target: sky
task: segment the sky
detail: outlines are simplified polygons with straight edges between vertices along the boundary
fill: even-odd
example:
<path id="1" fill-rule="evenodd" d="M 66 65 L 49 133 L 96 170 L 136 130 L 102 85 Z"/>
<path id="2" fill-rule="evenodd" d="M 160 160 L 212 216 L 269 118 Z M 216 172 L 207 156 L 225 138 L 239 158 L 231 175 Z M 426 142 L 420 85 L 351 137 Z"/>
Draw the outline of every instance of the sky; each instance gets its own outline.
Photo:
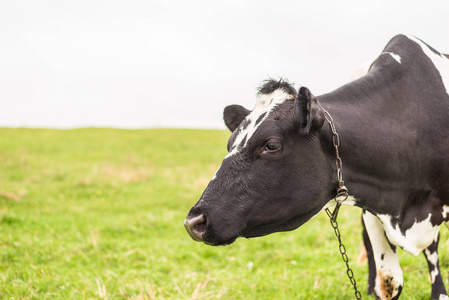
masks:
<path id="1" fill-rule="evenodd" d="M 35 127 L 58 128 L 97 127 L 137 128 L 223 128 L 222 113 L 225 105 L 240 104 L 252 110 L 255 103 L 256 88 L 267 78 L 286 78 L 297 87 L 306 86 L 316 95 L 329 92 L 350 81 L 351 75 L 358 66 L 375 59 L 393 36 L 402 33 L 417 36 L 439 51 L 449 53 L 449 0 L 423 1 L 362 1 L 358 0 L 294 1 L 233 1 L 117 0 L 35 1 L 0 1 L 0 127 Z"/>

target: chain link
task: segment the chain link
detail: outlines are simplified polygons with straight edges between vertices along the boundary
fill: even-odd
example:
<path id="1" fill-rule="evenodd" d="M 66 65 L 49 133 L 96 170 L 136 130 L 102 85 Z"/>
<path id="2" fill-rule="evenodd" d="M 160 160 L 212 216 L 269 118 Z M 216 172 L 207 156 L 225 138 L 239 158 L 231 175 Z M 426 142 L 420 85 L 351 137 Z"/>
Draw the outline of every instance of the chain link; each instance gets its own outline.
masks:
<path id="1" fill-rule="evenodd" d="M 349 261 L 348 257 L 346 253 L 346 249 L 344 245 L 341 240 L 341 235 L 338 226 L 337 219 L 338 213 L 343 201 L 345 201 L 348 197 L 348 191 L 344 184 L 342 170 L 343 165 L 339 153 L 340 139 L 335 127 L 334 122 L 330 114 L 324 109 L 325 117 L 329 124 L 332 134 L 332 139 L 336 154 L 336 158 L 337 178 L 338 182 L 337 193 L 334 199 L 336 202 L 336 207 L 332 213 L 327 207 L 325 210 L 329 218 L 335 234 L 338 239 L 339 245 L 339 250 L 341 254 L 342 258 L 346 265 L 347 270 L 346 272 L 349 279 L 355 290 L 355 295 L 356 299 L 362 299 L 361 294 L 358 290 L 356 285 L 356 281 L 352 270 L 349 265 Z M 338 199 L 338 197 L 344 197 L 344 199 Z"/>
<path id="2" fill-rule="evenodd" d="M 339 150 L 340 142 L 339 136 L 336 130 L 332 116 L 325 110 L 324 109 L 325 115 L 325 117 L 329 124 L 332 134 L 332 139 L 336 154 L 336 158 L 337 178 L 338 182 L 339 186 L 340 186 L 344 185 L 342 173 L 343 164 L 339 154 Z"/>
<path id="3" fill-rule="evenodd" d="M 333 217 L 331 211 L 327 208 L 326 207 L 326 212 L 330 219 L 331 226 L 333 227 L 334 231 L 335 234 L 338 239 L 339 245 L 339 250 L 341 254 L 343 260 L 346 265 L 347 270 L 346 272 L 349 279 L 354 288 L 355 294 L 356 299 L 362 299 L 361 293 L 358 291 L 355 278 L 354 279 L 354 274 L 352 270 L 349 265 L 349 261 L 348 257 L 346 253 L 346 249 L 344 245 L 341 240 L 341 235 L 339 230 L 337 220 L 333 221 L 332 218 Z"/>

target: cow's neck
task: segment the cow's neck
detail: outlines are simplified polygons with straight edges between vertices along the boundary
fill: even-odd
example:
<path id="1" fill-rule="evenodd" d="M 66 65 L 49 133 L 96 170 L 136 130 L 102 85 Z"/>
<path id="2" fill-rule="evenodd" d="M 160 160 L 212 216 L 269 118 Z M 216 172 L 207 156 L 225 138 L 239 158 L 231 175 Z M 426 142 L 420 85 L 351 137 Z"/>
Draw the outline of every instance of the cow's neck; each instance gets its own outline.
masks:
<path id="1" fill-rule="evenodd" d="M 322 106 L 332 115 L 337 131 L 340 136 L 340 155 L 343 162 L 343 178 L 350 193 L 357 201 L 356 205 L 376 213 L 398 209 L 402 206 L 403 193 L 411 183 L 404 179 L 403 173 L 408 171 L 402 169 L 401 161 L 408 158 L 401 153 L 402 147 L 394 148 L 390 147 L 402 139 L 401 126 L 408 126 L 407 121 L 398 120 L 397 110 L 392 105 L 401 105 L 397 100 L 391 101 L 395 94 L 387 75 L 380 77 L 373 73 L 328 94 L 317 97 Z M 335 169 L 335 159 L 336 155 L 329 126 L 325 124 L 321 137 L 321 141 L 331 166 Z M 406 113 L 400 118 L 407 118 Z"/>

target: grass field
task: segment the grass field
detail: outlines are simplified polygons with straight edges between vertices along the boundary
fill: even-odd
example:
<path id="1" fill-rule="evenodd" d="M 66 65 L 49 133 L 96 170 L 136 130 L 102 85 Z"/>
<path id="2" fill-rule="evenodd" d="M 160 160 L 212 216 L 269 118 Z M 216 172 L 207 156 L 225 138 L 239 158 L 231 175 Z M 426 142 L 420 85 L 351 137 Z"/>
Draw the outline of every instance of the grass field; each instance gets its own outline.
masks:
<path id="1" fill-rule="evenodd" d="M 7 299 L 274 299 L 349 299 L 354 295 L 337 247 L 337 241 L 324 213 L 293 232 L 279 233 L 256 239 L 238 239 L 235 244 L 225 247 L 212 247 L 192 241 L 184 230 L 183 221 L 190 207 L 196 202 L 226 153 L 226 143 L 229 133 L 225 131 L 187 130 L 126 130 L 104 129 L 53 130 L 35 129 L 4 129 L 0 130 L 0 297 Z M 356 262 L 361 245 L 360 210 L 352 207 L 343 207 L 339 216 L 340 228 L 361 293 L 366 298 L 367 265 Z M 403 299 L 430 299 L 430 283 L 426 263 L 422 255 L 416 258 L 400 251 L 400 257 L 405 276 Z M 440 249 L 443 276 L 447 284 L 449 265 L 447 229 L 443 228 Z"/>

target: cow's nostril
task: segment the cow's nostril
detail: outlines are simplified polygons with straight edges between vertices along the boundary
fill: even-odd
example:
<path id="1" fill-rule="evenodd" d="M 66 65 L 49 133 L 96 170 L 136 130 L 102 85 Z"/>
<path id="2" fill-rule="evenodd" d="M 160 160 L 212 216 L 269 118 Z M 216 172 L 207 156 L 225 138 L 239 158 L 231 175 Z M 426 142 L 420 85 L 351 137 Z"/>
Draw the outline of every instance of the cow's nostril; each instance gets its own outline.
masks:
<path id="1" fill-rule="evenodd" d="M 185 227 L 187 231 L 193 240 L 197 241 L 203 241 L 203 237 L 202 236 L 205 231 L 207 226 L 206 217 L 205 215 L 201 214 L 201 215 L 191 218 L 193 217 L 187 217 L 184 222 Z"/>
<path id="2" fill-rule="evenodd" d="M 199 232 L 203 233 L 202 232 L 206 231 L 206 221 L 202 222 L 204 223 L 199 223 L 194 225 L 193 227 L 193 231 Z"/>

